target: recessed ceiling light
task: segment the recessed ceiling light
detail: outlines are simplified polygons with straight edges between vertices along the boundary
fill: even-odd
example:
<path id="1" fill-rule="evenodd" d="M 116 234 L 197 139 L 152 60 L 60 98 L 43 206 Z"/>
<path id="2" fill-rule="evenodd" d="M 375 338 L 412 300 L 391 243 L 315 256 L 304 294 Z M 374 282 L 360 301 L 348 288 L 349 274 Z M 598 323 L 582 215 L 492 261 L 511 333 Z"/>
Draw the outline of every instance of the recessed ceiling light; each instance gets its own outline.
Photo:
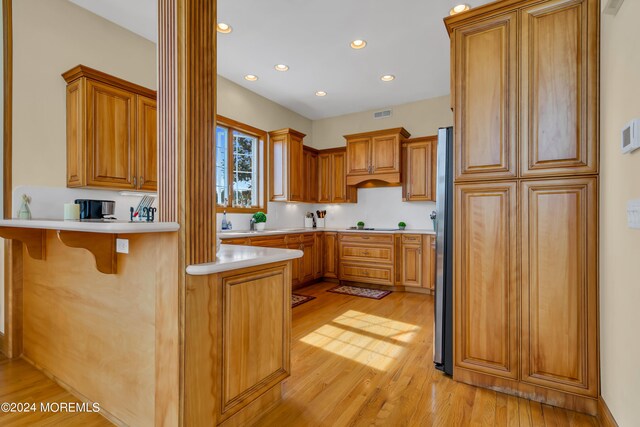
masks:
<path id="1" fill-rule="evenodd" d="M 258 76 L 252 74 L 248 74 L 244 76 L 245 80 L 252 81 L 256 81 L 258 80 Z"/>
<path id="2" fill-rule="evenodd" d="M 450 11 L 450 15 L 454 15 L 458 14 L 462 12 L 468 11 L 470 8 L 471 7 L 467 4 L 461 4 L 454 6 Z"/>
<path id="3" fill-rule="evenodd" d="M 367 43 L 366 41 L 361 39 L 359 39 L 352 41 L 350 44 L 351 48 L 356 49 L 361 49 L 365 47 Z"/>
<path id="4" fill-rule="evenodd" d="M 217 24 L 216 28 L 218 32 L 227 34 L 228 33 L 232 32 L 232 27 L 225 23 L 221 22 Z"/>
<path id="5" fill-rule="evenodd" d="M 380 77 L 380 79 L 385 82 L 387 82 L 391 81 L 395 79 L 395 76 L 393 75 L 384 75 Z"/>
<path id="6" fill-rule="evenodd" d="M 314 94 L 319 97 L 323 97 L 327 95 L 328 94 L 324 91 L 318 91 Z"/>
<path id="7" fill-rule="evenodd" d="M 274 66 L 275 70 L 279 71 L 284 72 L 289 70 L 289 67 L 287 65 L 283 64 L 278 64 Z"/>

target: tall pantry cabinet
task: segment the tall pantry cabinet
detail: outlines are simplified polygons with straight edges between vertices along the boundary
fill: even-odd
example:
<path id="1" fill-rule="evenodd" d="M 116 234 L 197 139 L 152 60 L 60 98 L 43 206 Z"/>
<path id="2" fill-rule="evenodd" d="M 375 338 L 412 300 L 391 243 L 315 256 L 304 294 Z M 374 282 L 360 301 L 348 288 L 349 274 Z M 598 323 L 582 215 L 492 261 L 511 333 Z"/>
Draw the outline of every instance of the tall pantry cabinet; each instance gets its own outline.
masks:
<path id="1" fill-rule="evenodd" d="M 596 414 L 599 384 L 597 284 L 598 236 L 599 8 L 599 0 L 501 0 L 445 19 L 452 47 L 452 105 L 454 112 L 455 199 L 454 286 L 454 377 L 461 381 L 504 391 L 551 404 Z"/>

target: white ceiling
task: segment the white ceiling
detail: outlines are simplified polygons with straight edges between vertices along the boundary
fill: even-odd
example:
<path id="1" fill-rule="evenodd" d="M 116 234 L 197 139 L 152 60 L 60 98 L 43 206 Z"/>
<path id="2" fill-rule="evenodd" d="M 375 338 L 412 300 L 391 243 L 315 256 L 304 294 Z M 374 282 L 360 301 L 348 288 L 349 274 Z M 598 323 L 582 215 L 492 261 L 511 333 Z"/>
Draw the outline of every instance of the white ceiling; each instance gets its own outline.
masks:
<path id="1" fill-rule="evenodd" d="M 233 33 L 218 35 L 218 74 L 311 119 L 318 119 L 385 107 L 449 94 L 449 41 L 442 19 L 458 0 L 218 0 L 218 20 L 233 26 Z M 157 0 L 69 0 L 154 42 L 157 38 Z M 368 43 L 366 49 L 354 50 L 349 47 L 350 40 L 364 38 Z M 290 67 L 288 72 L 275 72 L 273 65 L 285 63 Z M 379 79 L 382 74 L 393 74 L 397 79 L 386 84 Z M 246 73 L 259 76 L 258 82 L 247 82 L 243 77 Z M 476 7 L 487 0 L 473 0 L 466 2 Z M 314 95 L 319 89 L 329 94 L 322 98 Z"/>

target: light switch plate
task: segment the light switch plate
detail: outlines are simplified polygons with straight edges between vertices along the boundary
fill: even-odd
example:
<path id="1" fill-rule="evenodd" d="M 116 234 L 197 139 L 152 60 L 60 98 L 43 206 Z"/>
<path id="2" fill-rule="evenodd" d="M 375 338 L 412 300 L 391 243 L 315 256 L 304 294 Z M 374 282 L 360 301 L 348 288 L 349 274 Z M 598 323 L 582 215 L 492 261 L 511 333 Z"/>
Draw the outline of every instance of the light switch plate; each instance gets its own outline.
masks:
<path id="1" fill-rule="evenodd" d="M 129 243 L 128 239 L 121 239 L 117 238 L 116 241 L 116 252 L 119 253 L 128 254 L 129 252 Z"/>
<path id="2" fill-rule="evenodd" d="M 629 228 L 640 229 L 640 198 L 635 200 L 629 200 L 627 208 L 628 226 Z"/>

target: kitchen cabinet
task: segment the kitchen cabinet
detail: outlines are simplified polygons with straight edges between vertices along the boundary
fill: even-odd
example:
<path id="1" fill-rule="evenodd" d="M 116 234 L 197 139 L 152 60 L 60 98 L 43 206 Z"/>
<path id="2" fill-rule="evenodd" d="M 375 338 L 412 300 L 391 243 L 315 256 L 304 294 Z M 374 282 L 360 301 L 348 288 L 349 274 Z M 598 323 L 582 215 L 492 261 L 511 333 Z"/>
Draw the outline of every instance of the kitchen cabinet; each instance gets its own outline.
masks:
<path id="1" fill-rule="evenodd" d="M 80 65 L 62 74 L 66 82 L 67 187 L 89 187 L 107 189 L 157 191 L 157 112 L 155 91 L 134 84 L 87 67 Z"/>
<path id="2" fill-rule="evenodd" d="M 325 232 L 323 238 L 323 249 L 324 257 L 323 276 L 327 278 L 338 278 L 338 233 L 334 232 Z"/>
<path id="3" fill-rule="evenodd" d="M 423 288 L 429 289 L 433 293 L 435 292 L 436 272 L 436 235 L 423 235 L 423 246 L 425 251 L 424 260 L 424 269 Z"/>
<path id="4" fill-rule="evenodd" d="M 303 139 L 306 135 L 292 129 L 288 128 L 269 132 L 269 174 L 270 196 L 270 201 L 292 201 L 303 202 L 306 182 L 304 174 L 305 170 L 304 158 Z"/>
<path id="5" fill-rule="evenodd" d="M 598 223 L 597 210 L 598 196 L 597 179 L 590 177 L 532 181 L 521 182 L 522 288 L 522 381 L 572 393 L 597 397 L 598 383 L 597 313 L 598 307 L 597 272 Z"/>
<path id="6" fill-rule="evenodd" d="M 346 151 L 343 147 L 338 149 L 321 150 L 318 155 L 318 187 L 319 191 L 318 198 L 318 202 L 323 203 L 357 203 L 357 188 L 346 185 Z"/>
<path id="7" fill-rule="evenodd" d="M 596 0 L 555 0 L 532 5 L 520 10 L 520 106 L 520 168 L 522 177 L 591 174 L 598 172 L 598 43 L 598 22 L 599 8 Z"/>
<path id="8" fill-rule="evenodd" d="M 455 28 L 451 37 L 453 50 L 454 64 L 453 84 L 455 92 L 454 125 L 455 181 L 507 178 L 516 176 L 517 130 L 517 12 L 511 11 L 493 17 L 475 20 Z"/>
<path id="9" fill-rule="evenodd" d="M 401 184 L 401 146 L 410 135 L 403 127 L 372 132 L 349 135 L 345 135 L 347 145 L 346 150 L 346 184 L 352 186 L 358 185 L 368 181 L 382 181 L 392 184 Z"/>
<path id="10" fill-rule="evenodd" d="M 435 201 L 436 197 L 437 147 L 437 136 L 430 136 L 421 138 L 409 139 L 403 146 L 403 201 Z"/>
<path id="11" fill-rule="evenodd" d="M 496 2 L 444 20 L 452 39 L 455 141 L 454 314 L 454 379 L 593 414 L 597 411 L 599 382 L 598 353 L 598 235 L 598 94 L 599 2 L 595 0 L 545 0 L 525 2 Z"/>
<path id="12" fill-rule="evenodd" d="M 305 202 L 312 203 L 318 202 L 319 183 L 318 166 L 318 151 L 308 147 L 303 147 L 304 178 L 303 199 Z"/>
<path id="13" fill-rule="evenodd" d="M 393 286 L 395 279 L 395 259 L 394 234 L 339 233 L 338 253 L 339 261 L 339 280 Z"/>
<path id="14" fill-rule="evenodd" d="M 518 318 L 518 290 L 517 265 L 518 261 L 517 234 L 517 186 L 515 182 L 459 184 L 455 188 L 454 258 L 454 308 L 456 328 L 454 335 L 455 366 L 502 377 L 516 379 L 518 375 L 519 347 Z"/>
<path id="15" fill-rule="evenodd" d="M 396 236 L 398 256 L 397 257 L 397 285 L 407 287 L 426 289 L 433 292 L 435 288 L 435 235 L 407 234 L 398 234 Z"/>

